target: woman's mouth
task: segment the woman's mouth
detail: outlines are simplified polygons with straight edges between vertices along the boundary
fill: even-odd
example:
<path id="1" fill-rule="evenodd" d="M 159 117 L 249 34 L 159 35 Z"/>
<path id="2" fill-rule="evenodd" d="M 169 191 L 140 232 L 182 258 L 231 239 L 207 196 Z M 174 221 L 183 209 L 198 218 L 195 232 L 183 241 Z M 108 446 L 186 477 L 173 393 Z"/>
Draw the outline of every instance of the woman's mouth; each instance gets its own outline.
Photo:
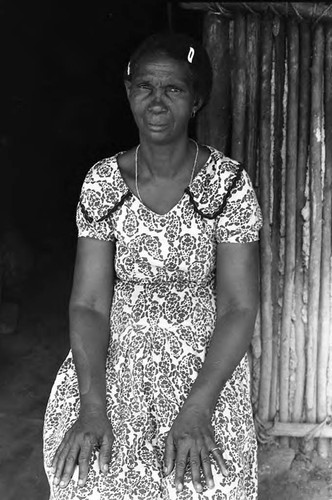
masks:
<path id="1" fill-rule="evenodd" d="M 153 130 L 158 131 L 165 129 L 167 127 L 167 123 L 159 123 L 149 122 L 148 125 L 149 129 Z"/>

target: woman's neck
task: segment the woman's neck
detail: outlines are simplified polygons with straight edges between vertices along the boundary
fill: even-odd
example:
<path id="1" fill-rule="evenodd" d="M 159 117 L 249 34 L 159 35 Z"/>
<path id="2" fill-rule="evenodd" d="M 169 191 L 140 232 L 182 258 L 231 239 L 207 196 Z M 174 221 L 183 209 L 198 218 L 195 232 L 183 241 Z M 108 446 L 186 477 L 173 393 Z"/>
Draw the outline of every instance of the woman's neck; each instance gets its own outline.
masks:
<path id="1" fill-rule="evenodd" d="M 139 163 L 141 169 L 146 169 L 152 177 L 172 177 L 179 173 L 186 165 L 191 157 L 191 149 L 195 145 L 187 138 L 172 144 L 158 145 L 152 144 L 141 139 L 139 153 Z"/>

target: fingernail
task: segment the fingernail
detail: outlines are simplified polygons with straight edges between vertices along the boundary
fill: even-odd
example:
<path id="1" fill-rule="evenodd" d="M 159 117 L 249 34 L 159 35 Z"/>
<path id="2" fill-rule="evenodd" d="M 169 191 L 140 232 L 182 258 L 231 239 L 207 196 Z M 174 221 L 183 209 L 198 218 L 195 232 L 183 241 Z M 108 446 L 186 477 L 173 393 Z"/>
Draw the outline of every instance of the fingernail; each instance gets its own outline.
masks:
<path id="1" fill-rule="evenodd" d="M 223 473 L 223 475 L 227 477 L 229 474 L 229 472 L 226 468 Z"/>
<path id="2" fill-rule="evenodd" d="M 201 493 L 203 489 L 201 485 L 197 485 L 195 489 L 196 489 L 196 492 Z"/>
<path id="3" fill-rule="evenodd" d="M 163 469 L 164 474 L 167 474 L 168 469 L 165 465 Z"/>
<path id="4" fill-rule="evenodd" d="M 106 473 L 108 472 L 109 468 L 107 464 L 106 463 L 103 467 L 103 472 Z"/>
<path id="5" fill-rule="evenodd" d="M 211 480 L 209 481 L 208 481 L 207 485 L 209 489 L 213 489 L 215 485 L 214 483 L 215 482 Z"/>
<path id="6" fill-rule="evenodd" d="M 78 484 L 79 486 L 83 486 L 84 484 L 84 480 L 83 479 L 79 479 Z"/>
<path id="7" fill-rule="evenodd" d="M 177 490 L 178 492 L 182 491 L 183 487 L 183 485 L 182 484 L 178 484 L 177 486 Z"/>
<path id="8" fill-rule="evenodd" d="M 58 478 L 54 478 L 53 483 L 53 484 L 57 486 L 59 483 L 59 479 Z"/>
<path id="9" fill-rule="evenodd" d="M 60 487 L 64 487 L 66 483 L 63 481 L 60 482 Z"/>

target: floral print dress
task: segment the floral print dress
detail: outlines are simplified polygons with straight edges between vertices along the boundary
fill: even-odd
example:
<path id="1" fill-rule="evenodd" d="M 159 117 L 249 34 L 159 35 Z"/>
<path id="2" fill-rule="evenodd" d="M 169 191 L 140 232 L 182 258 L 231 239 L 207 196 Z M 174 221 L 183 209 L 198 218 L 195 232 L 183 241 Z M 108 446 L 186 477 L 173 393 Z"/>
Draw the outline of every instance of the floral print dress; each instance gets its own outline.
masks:
<path id="1" fill-rule="evenodd" d="M 90 169 L 84 182 L 77 211 L 78 236 L 116 242 L 116 281 L 110 315 L 110 337 L 106 368 L 107 394 L 107 409 L 115 437 L 109 473 L 100 474 L 97 457 L 98 451 L 94 451 L 86 485 L 79 488 L 77 468 L 67 488 L 62 489 L 52 484 L 51 462 L 64 434 L 77 419 L 79 411 L 79 389 L 71 351 L 59 370 L 47 406 L 44 428 L 44 446 L 45 468 L 51 487 L 50 500 L 192 500 L 253 500 L 257 498 L 256 459 L 256 443 L 250 398 L 250 384 L 247 356 L 243 358 L 222 390 L 212 420 L 217 445 L 221 448 L 230 473 L 227 478 L 220 474 L 211 456 L 216 488 L 197 494 L 193 488 L 189 469 L 186 474 L 183 492 L 177 493 L 174 486 L 174 471 L 166 478 L 163 473 L 163 458 L 165 438 L 184 401 L 203 363 L 215 325 L 216 313 L 215 280 L 216 253 L 218 242 L 244 243 L 257 240 L 261 222 L 261 215 L 255 194 L 247 174 L 237 162 L 231 160 L 215 149 L 210 148 L 210 156 L 176 205 L 164 215 L 157 214 L 142 204 L 128 188 L 121 175 L 116 156 L 100 161 Z"/>

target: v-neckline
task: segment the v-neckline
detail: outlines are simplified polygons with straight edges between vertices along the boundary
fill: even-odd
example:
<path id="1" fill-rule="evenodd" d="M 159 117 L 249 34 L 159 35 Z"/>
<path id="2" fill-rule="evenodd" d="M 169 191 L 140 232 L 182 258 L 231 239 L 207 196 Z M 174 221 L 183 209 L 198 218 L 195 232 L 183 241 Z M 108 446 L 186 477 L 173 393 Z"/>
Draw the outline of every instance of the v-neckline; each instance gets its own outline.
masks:
<path id="1" fill-rule="evenodd" d="M 214 151 L 212 147 L 205 145 L 209 150 L 210 153 L 207 159 L 200 169 L 186 188 L 185 188 L 181 197 L 176 204 L 163 214 L 156 212 L 149 207 L 139 199 L 136 195 L 129 187 L 122 174 L 118 161 L 118 157 L 127 151 L 121 151 L 115 155 L 115 161 L 118 174 L 120 179 L 122 183 L 126 189 L 131 195 L 131 197 L 135 199 L 135 201 L 145 209 L 155 216 L 160 217 L 166 217 L 174 211 L 178 209 L 190 188 L 200 176 L 203 171 L 205 170 L 209 163 Z"/>

